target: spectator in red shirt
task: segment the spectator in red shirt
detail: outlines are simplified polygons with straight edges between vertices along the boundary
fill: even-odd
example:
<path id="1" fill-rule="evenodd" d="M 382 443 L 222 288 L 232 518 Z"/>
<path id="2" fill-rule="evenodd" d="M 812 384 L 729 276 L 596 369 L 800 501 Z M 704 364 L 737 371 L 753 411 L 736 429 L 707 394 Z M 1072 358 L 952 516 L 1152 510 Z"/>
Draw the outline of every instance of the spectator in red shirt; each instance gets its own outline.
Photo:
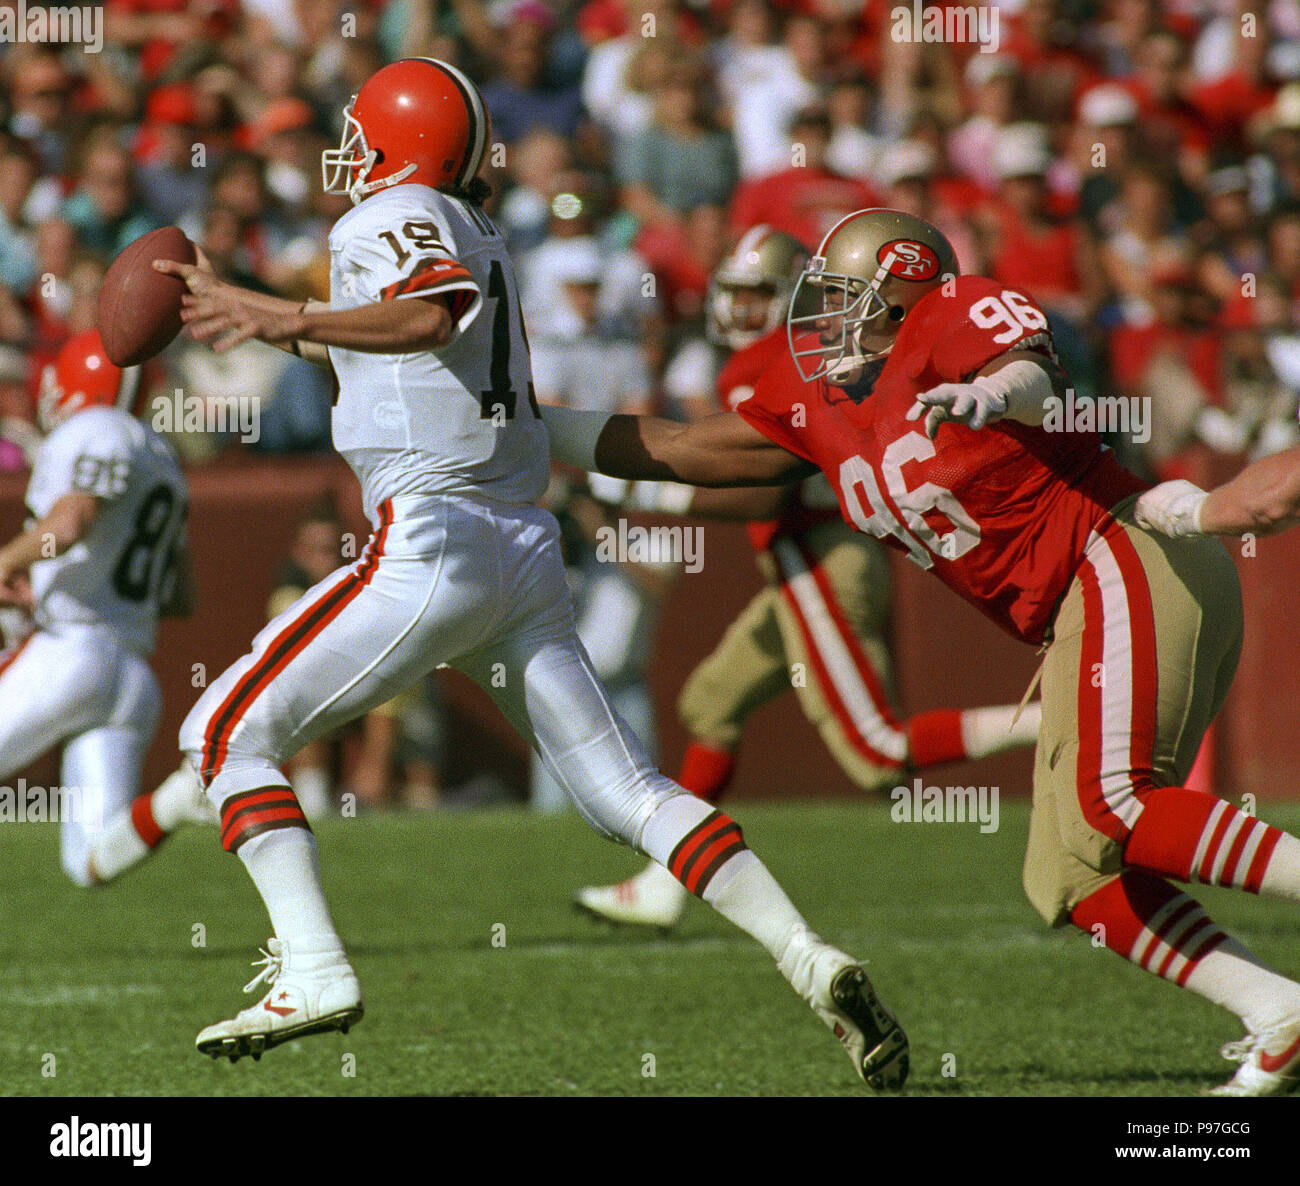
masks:
<path id="1" fill-rule="evenodd" d="M 1095 309 L 1099 295 L 1099 277 L 1086 240 L 1076 223 L 1055 218 L 1050 211 L 1046 175 L 1053 158 L 1047 148 L 1044 129 L 1034 124 L 1017 124 L 1003 130 L 991 158 L 1000 180 L 997 195 L 980 213 L 980 226 L 986 237 L 989 264 L 988 275 L 1031 296 L 1049 313 L 1079 324 Z"/>
<path id="2" fill-rule="evenodd" d="M 976 54 L 969 59 L 964 72 L 964 81 L 969 92 L 973 113 L 948 137 L 948 155 L 954 170 L 973 181 L 985 192 L 995 191 L 999 180 L 992 160 L 1002 129 L 1012 122 L 1018 107 L 1018 75 L 1015 61 L 1010 56 L 998 54 Z"/>
<path id="3" fill-rule="evenodd" d="M 951 244 L 963 273 L 985 274 L 987 267 L 983 253 L 966 219 L 944 201 L 940 182 L 938 156 L 932 145 L 920 140 L 904 140 L 892 143 L 882 151 L 876 175 L 884 190 L 883 205 L 903 211 L 925 220 L 938 228 Z"/>
<path id="4" fill-rule="evenodd" d="M 1267 21 L 1260 15 L 1255 36 L 1239 36 L 1234 39 L 1235 61 L 1233 69 L 1221 77 L 1195 86 L 1189 95 L 1190 103 L 1197 111 L 1206 129 L 1215 142 L 1236 149 L 1244 148 L 1248 122 L 1272 104 L 1276 88 L 1267 73 L 1267 57 L 1272 41 Z"/>
<path id="5" fill-rule="evenodd" d="M 1183 179 L 1194 184 L 1203 179 L 1207 168 L 1211 139 L 1204 121 L 1186 97 L 1189 86 L 1189 49 L 1184 40 L 1169 30 L 1161 30 L 1148 35 L 1137 47 L 1134 87 L 1140 110 L 1140 131 L 1144 148 L 1153 158 L 1175 162 Z"/>
<path id="6" fill-rule="evenodd" d="M 791 167 L 738 187 L 731 202 L 730 220 L 733 233 L 738 236 L 750 227 L 762 222 L 787 233 L 812 249 L 838 221 L 852 212 L 881 204 L 878 193 L 865 182 L 842 175 L 827 166 L 826 157 L 832 127 L 824 109 L 812 108 L 798 114 L 791 128 Z"/>

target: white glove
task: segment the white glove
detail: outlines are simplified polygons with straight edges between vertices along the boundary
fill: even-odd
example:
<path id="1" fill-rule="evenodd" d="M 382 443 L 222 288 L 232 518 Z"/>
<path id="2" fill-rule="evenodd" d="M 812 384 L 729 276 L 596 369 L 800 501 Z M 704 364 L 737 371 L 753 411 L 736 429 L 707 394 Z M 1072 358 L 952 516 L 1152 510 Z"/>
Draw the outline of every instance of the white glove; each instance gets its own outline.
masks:
<path id="1" fill-rule="evenodd" d="M 941 424 L 948 420 L 963 423 L 976 430 L 999 419 L 1006 413 L 1008 404 L 1007 395 L 1003 387 L 989 376 L 978 376 L 969 384 L 944 383 L 919 394 L 913 406 L 906 414 L 907 420 L 914 421 L 925 415 L 925 432 L 930 439 L 934 439 Z"/>
<path id="2" fill-rule="evenodd" d="M 1135 511 L 1136 520 L 1139 525 L 1175 538 L 1201 535 L 1200 512 L 1208 493 L 1193 483 L 1181 479 L 1162 483 L 1143 493 L 1137 500 Z"/>

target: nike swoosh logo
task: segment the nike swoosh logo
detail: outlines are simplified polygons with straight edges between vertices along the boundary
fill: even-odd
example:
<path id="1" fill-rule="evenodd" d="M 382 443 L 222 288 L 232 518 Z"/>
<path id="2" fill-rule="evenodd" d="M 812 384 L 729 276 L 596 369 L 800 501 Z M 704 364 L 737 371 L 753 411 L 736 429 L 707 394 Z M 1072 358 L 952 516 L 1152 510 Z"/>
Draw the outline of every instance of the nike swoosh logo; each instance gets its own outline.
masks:
<path id="1" fill-rule="evenodd" d="M 1270 1073 L 1277 1073 L 1300 1052 L 1300 1036 L 1279 1055 L 1271 1055 L 1261 1051 L 1259 1063 L 1261 1070 Z"/>
<path id="2" fill-rule="evenodd" d="M 266 1002 L 263 1008 L 280 1016 L 287 1016 L 296 1011 L 293 1007 L 279 1007 Z"/>

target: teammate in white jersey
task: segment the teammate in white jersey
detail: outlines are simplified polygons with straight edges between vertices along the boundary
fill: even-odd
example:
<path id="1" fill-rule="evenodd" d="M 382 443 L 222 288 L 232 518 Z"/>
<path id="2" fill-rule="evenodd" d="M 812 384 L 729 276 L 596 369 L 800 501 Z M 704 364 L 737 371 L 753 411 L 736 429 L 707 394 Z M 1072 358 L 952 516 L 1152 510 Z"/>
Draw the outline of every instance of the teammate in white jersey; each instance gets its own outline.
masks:
<path id="1" fill-rule="evenodd" d="M 187 612 L 192 598 L 183 538 L 188 489 L 171 446 L 133 415 L 139 387 L 139 368 L 118 369 L 105 356 L 97 332 L 74 336 L 43 374 L 38 418 L 47 435 L 36 457 L 26 497 L 31 519 L 23 531 L 0 550 L 0 600 L 30 611 L 32 630 L 0 658 L 0 779 L 6 779 L 58 744 L 63 746 L 60 788 L 27 789 L 49 793 L 48 813 L 61 815 L 62 866 L 80 886 L 106 882 L 152 851 L 177 824 L 205 817 L 207 808 L 193 773 L 183 769 L 150 796 L 137 797 L 143 758 L 158 723 L 159 687 L 148 663 L 160 614 Z"/>
<path id="2" fill-rule="evenodd" d="M 488 138 L 487 116 L 475 87 L 458 69 L 428 58 L 391 63 L 369 79 L 345 111 L 347 130 L 341 149 L 324 154 L 326 191 L 349 193 L 357 206 L 333 228 L 331 306 L 308 307 L 227 286 L 204 267 L 157 261 L 155 267 L 186 279 L 189 331 L 221 350 L 253 337 L 315 357 L 325 350 L 340 382 L 333 427 L 336 446 L 356 471 L 376 529 L 362 559 L 318 584 L 259 634 L 251 652 L 211 685 L 181 728 L 181 748 L 195 760 L 221 816 L 223 845 L 242 858 L 269 911 L 273 928 L 262 973 L 247 987 L 270 986 L 263 1001 L 199 1033 L 198 1050 L 237 1059 L 304 1034 L 346 1028 L 363 1015 L 361 992 L 321 889 L 315 840 L 280 765 L 302 745 L 388 699 L 442 662 L 474 677 L 527 738 L 594 830 L 663 862 L 691 889 L 765 945 L 789 981 L 843 1041 L 859 1075 L 876 1087 L 902 1085 L 908 1046 L 898 1023 L 880 1006 L 861 966 L 814 935 L 729 819 L 656 772 L 640 743 L 613 710 L 576 635 L 554 517 L 533 505 L 548 480 L 549 444 L 535 404 L 514 272 L 500 233 L 479 207 L 485 187 L 477 178 Z"/>

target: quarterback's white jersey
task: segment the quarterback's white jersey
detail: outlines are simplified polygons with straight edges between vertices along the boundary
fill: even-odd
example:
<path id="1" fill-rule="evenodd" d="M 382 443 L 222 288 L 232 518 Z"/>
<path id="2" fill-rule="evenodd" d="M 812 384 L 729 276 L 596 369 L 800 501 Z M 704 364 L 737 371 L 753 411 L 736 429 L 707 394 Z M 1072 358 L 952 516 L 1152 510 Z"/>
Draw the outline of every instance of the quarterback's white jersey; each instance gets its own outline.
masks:
<path id="1" fill-rule="evenodd" d="M 360 478 L 366 511 L 372 515 L 387 498 L 408 494 L 468 493 L 511 504 L 533 504 L 546 487 L 549 471 L 549 441 L 535 406 L 528 345 L 512 266 L 503 238 L 487 216 L 470 204 L 425 186 L 401 184 L 371 195 L 338 221 L 331 232 L 331 308 L 346 309 L 377 301 L 446 293 L 451 300 L 456 335 L 446 348 L 391 355 L 328 348 L 339 386 L 332 424 L 334 445 Z"/>
<path id="2" fill-rule="evenodd" d="M 101 510 L 87 535 L 61 555 L 37 561 L 30 570 L 37 626 L 56 633 L 66 625 L 108 625 L 129 648 L 145 655 L 152 650 L 160 608 L 168 594 L 176 548 L 181 538 L 188 500 L 186 482 L 173 450 L 165 440 L 125 410 L 96 406 L 73 414 L 45 439 L 36 458 L 26 497 L 28 510 L 36 519 L 46 514 L 61 496 L 74 492 L 88 493 L 101 500 Z"/>

